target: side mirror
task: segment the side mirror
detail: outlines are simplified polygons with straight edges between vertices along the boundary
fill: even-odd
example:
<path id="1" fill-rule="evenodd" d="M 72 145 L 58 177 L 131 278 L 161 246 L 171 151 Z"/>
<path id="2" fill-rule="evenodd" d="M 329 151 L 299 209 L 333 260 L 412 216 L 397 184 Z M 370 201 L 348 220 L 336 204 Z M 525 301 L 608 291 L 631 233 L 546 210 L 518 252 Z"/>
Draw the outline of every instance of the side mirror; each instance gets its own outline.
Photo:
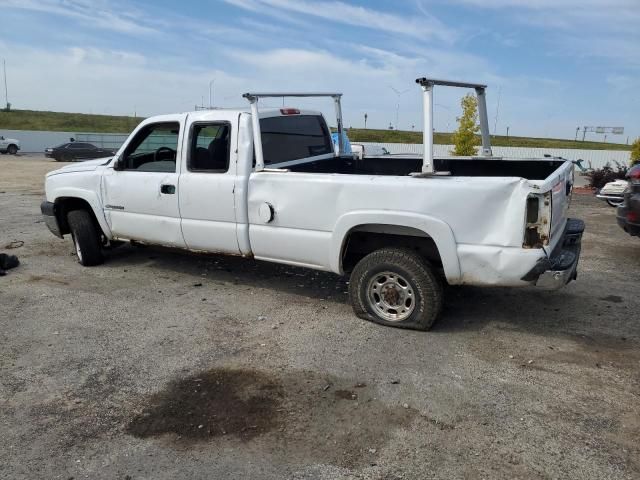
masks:
<path id="1" fill-rule="evenodd" d="M 121 157 L 117 157 L 114 159 L 114 163 L 113 166 L 114 170 L 124 170 L 124 166 L 125 166 L 124 162 Z"/>

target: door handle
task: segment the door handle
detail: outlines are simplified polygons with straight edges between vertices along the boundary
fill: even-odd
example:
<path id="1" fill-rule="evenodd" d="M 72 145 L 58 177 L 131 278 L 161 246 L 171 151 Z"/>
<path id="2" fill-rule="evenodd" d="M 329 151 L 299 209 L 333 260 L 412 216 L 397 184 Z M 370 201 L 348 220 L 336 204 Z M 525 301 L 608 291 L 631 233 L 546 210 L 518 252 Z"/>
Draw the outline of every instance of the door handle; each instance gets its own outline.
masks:
<path id="1" fill-rule="evenodd" d="M 175 194 L 176 189 L 175 185 L 166 184 L 162 184 L 160 190 L 162 194 Z"/>

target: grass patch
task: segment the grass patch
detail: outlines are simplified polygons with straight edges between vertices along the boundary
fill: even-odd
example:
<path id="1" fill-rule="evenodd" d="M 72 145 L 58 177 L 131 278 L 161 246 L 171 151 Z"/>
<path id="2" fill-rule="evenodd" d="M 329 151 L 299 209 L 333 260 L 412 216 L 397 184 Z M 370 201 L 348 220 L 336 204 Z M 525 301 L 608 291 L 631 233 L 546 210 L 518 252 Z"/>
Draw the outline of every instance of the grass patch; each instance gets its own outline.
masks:
<path id="1" fill-rule="evenodd" d="M 631 150 L 631 145 L 586 141 L 585 142 L 562 139 L 504 136 L 491 136 L 491 146 L 529 147 L 536 148 L 557 148 L 603 150 Z M 357 129 L 353 128 L 348 130 L 349 139 L 354 142 L 402 143 L 410 143 L 417 144 L 422 143 L 422 132 L 412 131 L 379 130 L 369 129 Z M 441 133 L 435 132 L 434 137 L 434 144 L 453 144 L 452 133 Z"/>
<path id="2" fill-rule="evenodd" d="M 26 110 L 13 110 L 9 112 L 0 111 L 0 129 L 17 130 L 28 130 L 61 131 L 77 133 L 87 132 L 92 133 L 130 133 L 144 118 L 138 117 L 102 115 Z M 584 149 L 603 150 L 631 150 L 631 146 L 622 144 L 558 139 L 522 137 L 491 136 L 491 144 L 496 146 Z M 355 142 L 403 143 L 422 143 L 422 133 L 417 131 L 398 131 L 392 130 L 358 129 L 353 128 L 348 130 L 349 139 Z M 434 133 L 434 144 L 452 144 L 452 133 Z"/>
<path id="3" fill-rule="evenodd" d="M 24 110 L 13 110 L 8 112 L 0 110 L 0 129 L 19 130 L 59 131 L 77 133 L 85 132 L 98 133 L 129 133 L 144 119 L 139 117 L 101 115 L 57 112 Z"/>

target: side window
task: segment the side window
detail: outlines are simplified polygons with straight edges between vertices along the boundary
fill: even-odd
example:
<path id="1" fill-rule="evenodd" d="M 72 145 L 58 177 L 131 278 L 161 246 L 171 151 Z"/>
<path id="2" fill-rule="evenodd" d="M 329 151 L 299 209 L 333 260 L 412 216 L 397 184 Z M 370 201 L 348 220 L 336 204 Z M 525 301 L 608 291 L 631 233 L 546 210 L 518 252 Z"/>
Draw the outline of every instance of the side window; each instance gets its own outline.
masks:
<path id="1" fill-rule="evenodd" d="M 223 173 L 227 172 L 229 168 L 230 148 L 230 124 L 218 122 L 216 123 L 198 123 L 194 124 L 191 130 L 191 137 L 188 164 L 188 170 L 193 171 L 219 173 Z"/>
<path id="2" fill-rule="evenodd" d="M 315 115 L 292 115 L 262 118 L 260 121 L 264 161 L 266 165 L 334 153 L 331 137 L 326 125 L 321 116 Z"/>
<path id="3" fill-rule="evenodd" d="M 171 173 L 176 171 L 176 158 L 178 142 L 178 137 L 180 125 L 176 122 L 153 124 L 147 126 L 140 130 L 127 147 L 123 155 L 123 170 L 154 172 L 164 172 Z"/>

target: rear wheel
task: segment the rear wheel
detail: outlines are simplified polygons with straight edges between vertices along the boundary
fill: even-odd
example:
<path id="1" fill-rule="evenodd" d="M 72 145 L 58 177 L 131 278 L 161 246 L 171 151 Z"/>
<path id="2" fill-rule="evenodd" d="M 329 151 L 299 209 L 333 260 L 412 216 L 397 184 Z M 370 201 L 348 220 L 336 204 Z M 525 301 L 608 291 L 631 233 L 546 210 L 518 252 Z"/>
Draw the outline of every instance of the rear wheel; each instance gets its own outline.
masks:
<path id="1" fill-rule="evenodd" d="M 86 210 L 74 210 L 69 212 L 67 218 L 76 252 L 79 263 L 85 266 L 92 266 L 102 264 L 104 260 L 102 249 L 100 233 L 91 213 Z"/>
<path id="2" fill-rule="evenodd" d="M 17 146 L 15 145 L 9 145 L 7 151 L 10 155 L 16 155 L 18 151 Z"/>
<path id="3" fill-rule="evenodd" d="M 383 325 L 422 330 L 428 330 L 436 320 L 442 308 L 443 298 L 442 284 L 430 267 L 418 254 L 411 250 L 398 248 L 385 248 L 373 252 L 362 259 L 352 272 L 349 289 L 352 306 L 357 316 Z"/>
<path id="4" fill-rule="evenodd" d="M 606 202 L 612 207 L 617 207 L 621 205 L 624 201 L 624 199 L 616 200 L 607 199 Z"/>

